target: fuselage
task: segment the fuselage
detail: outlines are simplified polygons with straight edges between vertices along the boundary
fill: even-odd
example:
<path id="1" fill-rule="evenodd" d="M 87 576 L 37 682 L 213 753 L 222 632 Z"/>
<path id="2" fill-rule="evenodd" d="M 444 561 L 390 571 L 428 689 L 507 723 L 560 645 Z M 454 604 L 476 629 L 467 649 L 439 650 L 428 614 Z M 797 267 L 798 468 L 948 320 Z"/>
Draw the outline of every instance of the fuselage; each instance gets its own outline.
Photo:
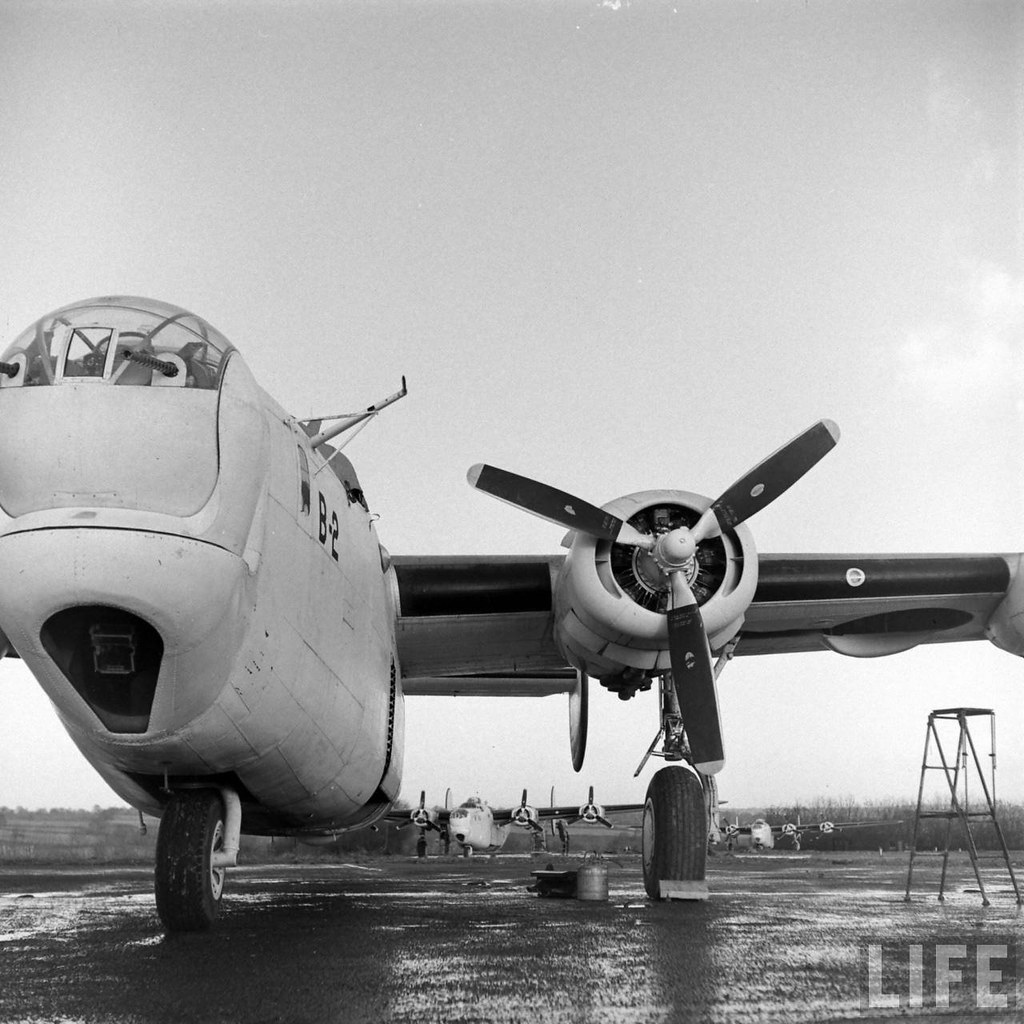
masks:
<path id="1" fill-rule="evenodd" d="M 43 687 L 77 746 L 122 799 L 147 812 L 160 813 L 167 789 L 214 783 L 233 788 L 242 799 L 244 830 L 319 834 L 367 823 L 386 811 L 399 791 L 404 719 L 388 566 L 352 464 L 325 445 L 313 450 L 306 430 L 257 385 L 239 353 L 207 323 L 175 307 L 145 299 L 108 297 L 66 307 L 32 325 L 5 351 L 0 403 L 6 443 L 0 454 L 0 630 Z"/>
<path id="2" fill-rule="evenodd" d="M 772 828 L 764 819 L 757 819 L 751 825 L 751 846 L 755 849 L 770 849 L 774 848 L 774 837 Z"/>
<path id="3" fill-rule="evenodd" d="M 748 826 L 749 832 L 734 831 L 739 828 L 738 823 L 724 831 L 727 836 L 727 841 L 730 849 L 738 849 L 769 850 L 774 848 L 774 835 L 772 827 L 763 819 L 756 819 Z"/>
<path id="4" fill-rule="evenodd" d="M 451 839 L 466 849 L 478 852 L 500 849 L 505 843 L 511 826 L 507 824 L 499 825 L 495 823 L 493 812 L 487 804 L 476 799 L 471 799 L 451 811 L 448 824 L 448 829 Z"/>

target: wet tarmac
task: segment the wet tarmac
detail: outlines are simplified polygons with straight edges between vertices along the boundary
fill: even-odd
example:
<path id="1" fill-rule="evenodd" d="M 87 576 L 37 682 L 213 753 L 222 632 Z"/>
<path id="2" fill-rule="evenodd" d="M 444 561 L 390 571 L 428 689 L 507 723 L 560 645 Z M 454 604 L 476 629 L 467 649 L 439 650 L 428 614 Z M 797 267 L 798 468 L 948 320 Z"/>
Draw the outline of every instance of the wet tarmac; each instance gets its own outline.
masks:
<path id="1" fill-rule="evenodd" d="M 230 875 L 221 922 L 209 933 L 165 937 L 155 916 L 150 869 L 37 869 L 0 866 L 0 1022 L 243 1022 L 247 1024 L 540 1022 L 544 1024 L 701 1021 L 983 1020 L 1021 1020 L 1024 1001 L 1016 991 L 1023 921 L 1001 861 L 985 861 L 984 878 L 992 905 L 984 907 L 966 856 L 956 857 L 945 902 L 937 901 L 938 857 L 917 856 L 913 900 L 905 903 L 906 855 L 780 853 L 713 857 L 707 902 L 651 904 L 644 895 L 638 860 L 609 859 L 609 900 L 593 902 L 540 898 L 527 890 L 535 867 L 579 867 L 580 861 L 510 857 L 244 867 Z"/>

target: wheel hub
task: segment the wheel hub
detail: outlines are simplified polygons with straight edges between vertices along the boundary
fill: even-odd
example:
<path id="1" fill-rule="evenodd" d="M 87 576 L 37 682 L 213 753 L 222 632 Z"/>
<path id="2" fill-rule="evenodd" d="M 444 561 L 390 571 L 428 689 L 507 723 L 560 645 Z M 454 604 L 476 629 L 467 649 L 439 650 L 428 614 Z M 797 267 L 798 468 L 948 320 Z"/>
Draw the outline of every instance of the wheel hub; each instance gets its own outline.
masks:
<path id="1" fill-rule="evenodd" d="M 212 892 L 214 899 L 220 899 L 223 890 L 226 872 L 225 867 L 214 867 L 211 862 L 210 879 Z M 211 860 L 212 862 L 212 854 L 217 852 L 223 848 L 224 840 L 224 829 L 222 821 L 218 821 L 214 830 L 211 841 Z"/>

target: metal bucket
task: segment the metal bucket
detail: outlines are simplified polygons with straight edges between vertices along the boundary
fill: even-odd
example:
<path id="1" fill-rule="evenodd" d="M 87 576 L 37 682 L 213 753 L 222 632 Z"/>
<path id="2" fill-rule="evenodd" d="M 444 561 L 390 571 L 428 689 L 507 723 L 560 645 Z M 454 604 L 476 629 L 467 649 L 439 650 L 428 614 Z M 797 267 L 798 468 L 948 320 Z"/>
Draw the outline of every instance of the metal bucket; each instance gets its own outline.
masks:
<path id="1" fill-rule="evenodd" d="M 608 897 L 608 869 L 606 865 L 598 861 L 589 861 L 577 870 L 577 888 L 576 895 L 578 900 L 595 901 L 606 901 Z"/>

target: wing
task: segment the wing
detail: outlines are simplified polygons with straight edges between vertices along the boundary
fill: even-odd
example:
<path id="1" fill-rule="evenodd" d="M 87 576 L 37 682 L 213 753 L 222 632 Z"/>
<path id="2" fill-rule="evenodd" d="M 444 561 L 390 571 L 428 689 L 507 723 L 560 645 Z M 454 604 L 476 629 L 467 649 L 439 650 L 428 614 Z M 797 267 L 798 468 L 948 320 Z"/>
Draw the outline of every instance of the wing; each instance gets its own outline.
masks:
<path id="1" fill-rule="evenodd" d="M 549 807 L 534 807 L 537 821 L 545 822 L 561 818 L 569 820 L 577 819 L 581 808 L 580 804 Z M 644 809 L 644 803 L 636 804 L 621 804 L 601 805 L 604 815 L 617 814 L 642 813 Z M 516 811 L 522 809 L 518 806 L 513 808 L 491 808 L 494 824 L 505 824 L 511 822 Z"/>
<path id="2" fill-rule="evenodd" d="M 396 631 L 406 695 L 477 695 L 538 696 L 572 692 L 577 676 L 557 651 L 553 636 L 553 583 L 563 561 L 564 555 L 511 557 L 394 557 L 399 609 Z"/>
<path id="3" fill-rule="evenodd" d="M 814 832 L 819 832 L 825 834 L 835 831 L 861 827 L 883 827 L 901 825 L 903 819 L 878 819 L 876 820 L 861 820 L 849 822 L 838 822 L 822 821 L 814 824 L 788 825 L 771 825 L 772 831 L 778 834 L 788 834 Z"/>
<path id="4" fill-rule="evenodd" d="M 736 655 L 825 651 L 863 657 L 897 653 L 920 644 L 984 639 L 989 620 L 1006 595 L 1013 575 L 1010 561 L 1002 555 L 871 555 L 761 554 L 758 583 L 743 625 Z M 541 696 L 572 691 L 576 676 L 559 653 L 554 637 L 553 595 L 564 555 L 542 556 L 394 557 L 399 611 L 396 629 L 406 694 Z"/>
<path id="5" fill-rule="evenodd" d="M 902 819 L 880 819 L 878 820 L 861 820 L 849 822 L 825 822 L 813 827 L 817 830 L 822 831 L 822 825 L 830 825 L 832 830 L 842 830 L 861 827 L 881 827 L 903 825 Z"/>
<path id="6" fill-rule="evenodd" d="M 581 805 L 537 808 L 538 817 L 543 820 L 552 820 L 556 818 L 573 818 L 579 816 Z M 641 803 L 634 804 L 605 804 L 599 805 L 605 815 L 616 814 L 642 813 L 645 805 Z"/>
<path id="7" fill-rule="evenodd" d="M 868 657 L 896 653 L 926 643 L 985 639 L 989 618 L 1006 595 L 1011 579 L 1010 565 L 1004 557 L 995 555 L 803 555 L 760 555 L 758 585 L 743 626 L 736 655 L 830 650 L 852 656 Z"/>
<path id="8" fill-rule="evenodd" d="M 577 816 L 579 809 L 579 804 L 570 806 L 550 807 L 534 807 L 537 821 L 547 821 L 559 818 L 571 818 Z M 506 823 L 512 820 L 514 813 L 521 808 L 492 808 L 492 812 L 495 823 Z"/>
<path id="9" fill-rule="evenodd" d="M 412 823 L 411 815 L 412 809 L 407 808 L 403 810 L 391 810 L 379 820 L 383 820 L 394 823 L 401 823 L 408 824 Z M 431 808 L 430 812 L 432 820 L 439 824 L 446 824 L 450 817 L 450 810 L 435 808 Z"/>

